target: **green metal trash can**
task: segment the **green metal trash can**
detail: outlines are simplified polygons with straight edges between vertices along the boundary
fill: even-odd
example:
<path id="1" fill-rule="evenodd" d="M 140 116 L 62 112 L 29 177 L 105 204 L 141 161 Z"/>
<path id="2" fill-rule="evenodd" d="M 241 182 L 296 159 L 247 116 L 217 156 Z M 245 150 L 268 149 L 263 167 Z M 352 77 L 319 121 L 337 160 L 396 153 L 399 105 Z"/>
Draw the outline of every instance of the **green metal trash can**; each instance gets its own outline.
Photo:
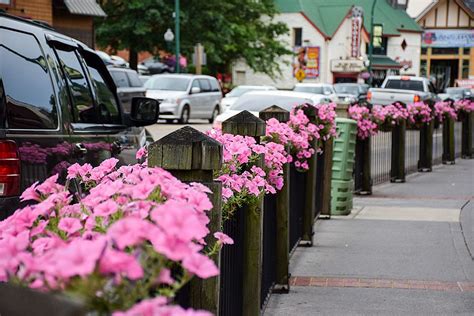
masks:
<path id="1" fill-rule="evenodd" d="M 350 181 L 353 177 L 353 171 L 355 160 L 355 151 L 356 143 L 357 125 L 356 121 L 344 118 L 336 118 L 336 122 L 338 137 L 334 139 L 333 156 L 332 179 Z"/>
<path id="2" fill-rule="evenodd" d="M 331 187 L 331 215 L 349 215 L 352 209 L 352 204 L 354 184 L 353 179 L 353 172 L 355 161 L 356 135 L 357 133 L 357 124 L 355 120 L 344 118 L 336 118 L 336 122 L 338 137 L 334 139 L 333 158 L 332 176 Z"/>

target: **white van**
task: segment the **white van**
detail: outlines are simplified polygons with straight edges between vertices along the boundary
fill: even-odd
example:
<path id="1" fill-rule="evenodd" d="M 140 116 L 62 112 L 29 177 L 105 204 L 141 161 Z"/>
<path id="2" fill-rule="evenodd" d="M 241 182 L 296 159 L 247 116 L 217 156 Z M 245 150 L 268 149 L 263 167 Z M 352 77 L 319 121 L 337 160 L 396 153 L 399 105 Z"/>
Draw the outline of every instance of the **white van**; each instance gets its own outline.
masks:
<path id="1" fill-rule="evenodd" d="M 160 112 L 159 119 L 165 119 L 168 123 L 176 120 L 180 123 L 184 124 L 188 123 L 189 119 L 208 119 L 211 124 L 219 113 L 220 109 L 219 105 L 222 98 L 222 94 L 219 83 L 214 77 L 202 75 L 182 74 L 159 74 L 151 77 L 145 84 L 145 88 L 147 88 L 146 96 L 160 101 Z"/>

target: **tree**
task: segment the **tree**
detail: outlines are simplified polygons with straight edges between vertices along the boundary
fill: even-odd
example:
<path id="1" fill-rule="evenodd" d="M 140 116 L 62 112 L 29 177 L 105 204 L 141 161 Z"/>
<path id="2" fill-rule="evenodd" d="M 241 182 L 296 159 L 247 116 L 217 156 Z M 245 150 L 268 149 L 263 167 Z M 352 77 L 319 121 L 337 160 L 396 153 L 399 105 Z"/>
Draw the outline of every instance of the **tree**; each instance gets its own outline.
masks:
<path id="1" fill-rule="evenodd" d="M 242 59 L 255 71 L 265 73 L 273 76 L 280 72 L 279 64 L 276 60 L 279 56 L 292 54 L 278 38 L 288 32 L 286 24 L 272 20 L 277 13 L 273 0 L 209 0 L 205 1 L 187 0 L 182 0 L 183 21 L 181 25 L 182 50 L 190 54 L 194 45 L 199 42 L 204 45 L 207 56 L 208 68 L 213 72 L 227 72 L 235 61 Z"/>
<path id="2" fill-rule="evenodd" d="M 147 51 L 154 52 L 156 47 L 164 47 L 164 42 L 163 35 L 171 21 L 173 9 L 170 5 L 170 1 L 164 0 L 101 0 L 100 3 L 107 15 L 105 19 L 96 20 L 96 31 L 97 41 L 100 46 L 110 48 L 114 50 L 128 49 L 130 54 L 129 61 L 131 69 L 137 69 L 138 57 L 138 52 L 143 51 Z"/>
<path id="3" fill-rule="evenodd" d="M 190 59 L 195 45 L 200 42 L 206 50 L 208 67 L 212 73 L 221 72 L 228 72 L 235 61 L 242 59 L 255 71 L 265 73 L 273 76 L 280 72 L 279 64 L 276 60 L 279 56 L 291 54 L 279 40 L 279 37 L 287 33 L 288 29 L 284 23 L 273 21 L 273 17 L 278 13 L 272 0 L 181 0 L 181 53 Z M 167 28 L 174 28 L 174 20 L 172 16 L 174 9 L 174 0 L 102 0 L 101 4 L 108 16 L 104 19 L 98 22 L 97 33 L 97 39 L 100 46 L 116 49 L 130 49 L 130 66 L 136 69 L 137 59 L 137 52 L 143 50 L 155 52 L 166 47 L 163 36 Z"/>

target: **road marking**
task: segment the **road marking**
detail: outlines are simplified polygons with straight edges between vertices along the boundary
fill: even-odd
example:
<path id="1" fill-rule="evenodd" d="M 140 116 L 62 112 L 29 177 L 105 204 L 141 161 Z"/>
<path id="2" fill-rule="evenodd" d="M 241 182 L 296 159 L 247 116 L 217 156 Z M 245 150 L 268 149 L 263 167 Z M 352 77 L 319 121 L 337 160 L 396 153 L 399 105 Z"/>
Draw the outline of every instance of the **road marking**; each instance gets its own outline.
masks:
<path id="1" fill-rule="evenodd" d="M 380 206 L 366 206 L 353 218 L 358 219 L 381 220 L 419 221 L 451 222 L 459 222 L 460 212 L 460 208 L 438 208 L 416 207 L 402 207 Z"/>
<path id="2" fill-rule="evenodd" d="M 318 277 L 314 276 L 310 277 L 306 276 L 296 276 L 290 278 L 290 285 L 294 286 L 338 288 L 380 288 L 403 289 L 431 290 L 438 291 L 470 292 L 474 292 L 474 282 L 458 281 L 450 282 L 444 281 L 392 279 L 359 278 L 350 278 Z"/>

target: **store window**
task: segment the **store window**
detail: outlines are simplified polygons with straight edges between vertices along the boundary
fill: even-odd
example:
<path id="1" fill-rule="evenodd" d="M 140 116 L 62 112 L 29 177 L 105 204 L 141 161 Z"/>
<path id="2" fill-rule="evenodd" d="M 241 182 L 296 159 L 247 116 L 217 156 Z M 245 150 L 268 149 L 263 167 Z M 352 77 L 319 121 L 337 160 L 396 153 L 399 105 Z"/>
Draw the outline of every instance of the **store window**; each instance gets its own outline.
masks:
<path id="1" fill-rule="evenodd" d="M 463 54 L 465 55 L 469 55 L 470 53 L 470 48 L 468 47 L 464 47 L 463 50 Z"/>
<path id="2" fill-rule="evenodd" d="M 425 77 L 427 77 L 427 61 L 425 60 L 421 60 L 420 63 L 420 76 Z"/>
<path id="3" fill-rule="evenodd" d="M 462 65 L 462 78 L 465 79 L 469 78 L 469 59 L 464 59 Z"/>
<path id="4" fill-rule="evenodd" d="M 432 54 L 436 55 L 449 54 L 459 54 L 459 48 L 455 47 L 449 47 L 445 48 L 432 48 Z"/>
<path id="5" fill-rule="evenodd" d="M 421 49 L 421 53 L 422 55 L 426 55 L 427 53 L 428 48 L 426 47 L 422 47 Z"/>

